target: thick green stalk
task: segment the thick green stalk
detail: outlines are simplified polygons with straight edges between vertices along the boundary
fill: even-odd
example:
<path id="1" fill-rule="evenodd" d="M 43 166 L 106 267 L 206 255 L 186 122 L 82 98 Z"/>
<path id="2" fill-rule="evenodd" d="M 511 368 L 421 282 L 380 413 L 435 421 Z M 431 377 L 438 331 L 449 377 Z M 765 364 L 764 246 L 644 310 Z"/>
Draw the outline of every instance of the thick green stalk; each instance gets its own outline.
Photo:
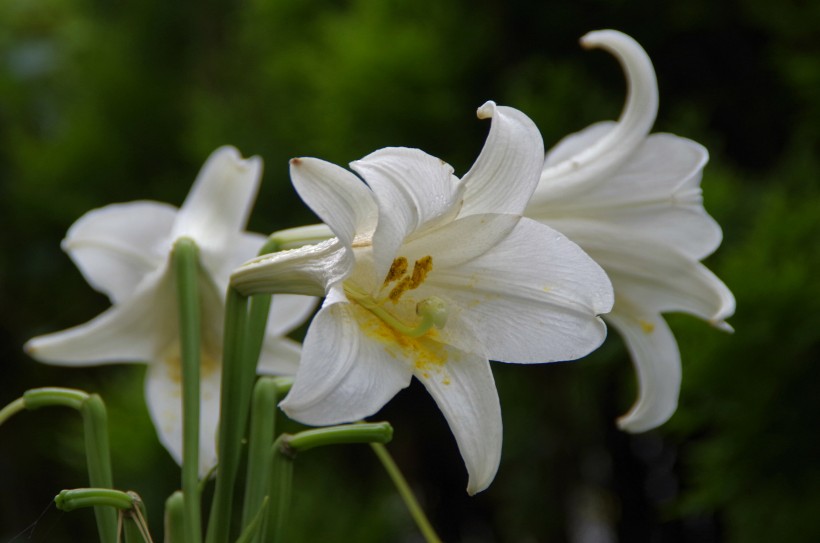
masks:
<path id="1" fill-rule="evenodd" d="M 174 245 L 173 258 L 179 313 L 179 334 L 182 375 L 183 451 L 182 480 L 182 491 L 184 496 L 186 536 L 186 543 L 201 543 L 201 515 L 200 496 L 198 487 L 199 475 L 200 408 L 201 326 L 201 316 L 198 281 L 199 277 L 199 258 L 197 245 L 190 238 L 179 238 Z"/>
<path id="2" fill-rule="evenodd" d="M 107 424 L 107 413 L 104 403 L 98 394 L 93 394 L 81 405 L 80 410 L 83 420 L 88 473 L 91 486 L 102 488 L 113 488 L 113 477 L 110 456 L 109 438 Z M 100 531 L 104 531 L 108 534 L 116 531 L 116 516 L 112 509 L 97 507 L 95 513 Z"/>
<path id="3" fill-rule="evenodd" d="M 219 462 L 206 542 L 211 543 L 227 543 L 229 535 L 235 483 L 241 449 L 241 442 L 247 417 L 249 391 L 242 390 L 246 382 L 251 384 L 256 360 L 253 361 L 250 378 L 244 375 L 249 369 L 245 355 L 248 309 L 248 298 L 241 295 L 233 288 L 229 288 L 227 293 L 222 372 L 222 390 L 220 404 L 219 436 L 217 445 Z"/>
<path id="4" fill-rule="evenodd" d="M 290 436 L 284 433 L 275 442 L 272 448 L 272 469 L 270 481 L 270 499 L 268 511 L 268 520 L 273 522 L 272 526 L 267 529 L 265 543 L 281 543 L 285 541 L 285 533 L 290 507 L 293 472 L 293 451 L 286 446 L 286 441 Z"/>
<path id="5" fill-rule="evenodd" d="M 229 535 L 229 520 L 231 514 L 235 479 L 238 467 L 241 441 L 247 419 L 250 399 L 257 363 L 263 345 L 268 316 L 271 304 L 271 294 L 254 295 L 250 301 L 232 288 L 228 288 L 222 374 L 222 389 L 218 451 L 220 459 L 210 521 L 208 526 L 207 543 L 226 543 Z M 279 241 L 274 238 L 268 240 L 259 252 L 265 254 L 278 251 L 280 247 Z M 247 513 L 243 513 L 243 519 L 247 520 Z"/>
<path id="6" fill-rule="evenodd" d="M 164 543 L 183 543 L 185 535 L 184 498 L 181 491 L 176 491 L 165 501 L 164 536 Z"/>
<path id="7" fill-rule="evenodd" d="M 254 389 L 252 402 L 248 446 L 248 454 L 247 469 L 242 526 L 248 526 L 258 514 L 268 492 L 271 469 L 271 447 L 273 442 L 276 412 L 276 404 L 278 399 L 276 379 L 268 377 L 261 377 L 257 382 Z M 258 533 L 261 534 L 264 529 L 264 525 Z"/>
<path id="8" fill-rule="evenodd" d="M 259 536 L 263 535 L 261 531 L 266 523 L 266 514 L 269 497 L 265 496 L 257 512 L 245 526 L 243 531 L 235 543 L 252 543 L 259 540 Z"/>
<path id="9" fill-rule="evenodd" d="M 249 360 L 258 361 L 264 341 L 266 328 L 273 297 L 269 294 L 259 294 L 251 297 L 248 321 L 247 325 L 248 329 L 246 340 L 247 344 L 247 351 L 246 355 Z M 276 252 L 280 250 L 280 244 L 277 239 L 273 238 L 267 240 L 259 252 L 260 255 Z"/>
<path id="10" fill-rule="evenodd" d="M 433 528 L 415 497 L 407 482 L 387 449 L 382 443 L 373 443 L 369 444 L 387 472 L 403 500 L 407 508 L 427 543 L 441 543 L 440 539 Z"/>

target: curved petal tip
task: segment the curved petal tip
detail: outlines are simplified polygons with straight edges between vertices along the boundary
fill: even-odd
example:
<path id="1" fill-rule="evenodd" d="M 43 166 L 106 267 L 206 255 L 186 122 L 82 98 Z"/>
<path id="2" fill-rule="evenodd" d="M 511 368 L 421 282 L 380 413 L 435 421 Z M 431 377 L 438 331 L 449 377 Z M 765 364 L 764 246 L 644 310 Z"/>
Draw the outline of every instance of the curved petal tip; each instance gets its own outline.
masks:
<path id="1" fill-rule="evenodd" d="M 658 107 L 658 96 L 656 75 L 648 54 L 638 42 L 631 37 L 621 32 L 614 30 L 598 30 L 586 34 L 580 40 L 581 46 L 587 49 L 600 48 L 605 50 L 617 58 L 621 64 L 624 71 L 628 86 L 628 98 L 621 116 L 620 124 L 632 129 L 635 134 L 646 135 L 653 125 Z"/>
<path id="2" fill-rule="evenodd" d="M 585 49 L 600 48 L 614 56 L 622 66 L 627 82 L 627 97 L 623 110 L 615 127 L 604 134 L 593 144 L 558 163 L 545 165 L 541 178 L 542 184 L 548 182 L 554 185 L 569 186 L 608 176 L 626 160 L 646 138 L 654 123 L 658 107 L 657 79 L 650 59 L 645 50 L 630 36 L 614 30 L 599 30 L 584 35 L 580 41 Z"/>
<path id="3" fill-rule="evenodd" d="M 617 419 L 617 424 L 620 429 L 632 433 L 644 432 L 655 428 L 665 423 L 677 410 L 682 373 L 679 351 L 674 335 L 661 315 L 641 310 L 635 312 L 617 308 L 605 318 L 621 335 L 630 354 L 638 377 L 638 399 L 626 414 Z"/>
<path id="4" fill-rule="evenodd" d="M 497 106 L 495 102 L 490 100 L 486 102 L 481 106 L 477 110 L 477 117 L 482 120 L 492 118 L 495 112 Z"/>
<path id="5" fill-rule="evenodd" d="M 255 155 L 244 159 L 238 149 L 230 145 L 226 145 L 220 147 L 213 152 L 207 161 L 230 161 L 235 168 L 242 171 L 252 170 L 256 168 L 261 168 L 262 162 L 261 157 Z"/>

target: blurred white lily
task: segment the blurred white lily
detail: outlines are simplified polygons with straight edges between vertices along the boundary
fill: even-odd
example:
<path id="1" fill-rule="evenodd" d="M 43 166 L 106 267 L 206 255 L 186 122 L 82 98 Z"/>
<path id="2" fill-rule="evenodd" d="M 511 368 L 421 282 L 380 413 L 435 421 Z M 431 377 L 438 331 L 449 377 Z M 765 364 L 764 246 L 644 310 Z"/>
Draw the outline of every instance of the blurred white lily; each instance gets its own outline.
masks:
<path id="1" fill-rule="evenodd" d="M 538 181 L 543 162 L 543 142 L 532 121 L 517 110 L 488 102 L 477 111 L 480 118 L 493 118 L 490 133 L 477 162 L 461 180 L 448 164 L 417 149 L 385 148 L 350 165 L 367 183 L 341 167 L 313 158 L 293 159 L 290 172 L 297 192 L 337 236 L 321 243 L 258 258 L 236 270 L 231 282 L 242 292 L 290 292 L 327 296 L 323 306 L 309 327 L 295 384 L 281 406 L 290 417 L 308 424 L 323 425 L 357 420 L 373 414 L 416 376 L 430 392 L 452 429 L 469 473 L 468 493 L 486 489 L 497 472 L 502 442 L 501 413 L 489 361 L 536 363 L 579 358 L 597 347 L 605 336 L 605 325 L 596 315 L 607 312 L 613 303 L 611 285 L 602 269 L 574 244 L 557 232 L 520 215 Z"/>
<path id="2" fill-rule="evenodd" d="M 149 364 L 145 383 L 147 404 L 160 440 L 178 463 L 182 458 L 181 374 L 178 329 L 178 310 L 174 276 L 169 259 L 175 240 L 185 236 L 194 240 L 200 249 L 200 292 L 202 313 L 200 441 L 200 475 L 206 474 L 216 463 L 215 434 L 218 421 L 225 294 L 231 269 L 256 254 L 266 239 L 260 235 L 243 232 L 260 182 L 261 160 L 257 157 L 243 160 L 235 149 L 223 146 L 208 158 L 181 209 L 159 202 L 143 201 L 111 205 L 85 213 L 69 230 L 62 244 L 91 286 L 110 297 L 113 307 L 87 323 L 61 332 L 32 338 L 24 348 L 36 359 L 53 365 L 81 366 L 111 363 L 142 362 Z M 315 299 L 285 295 L 274 298 L 259 368 L 262 373 L 295 374 L 301 350 L 297 343 L 282 336 L 303 322 L 313 310 Z"/>
<path id="3" fill-rule="evenodd" d="M 621 428 L 636 433 L 656 427 L 670 418 L 677 406 L 681 377 L 681 362 L 676 340 L 660 313 L 670 311 L 689 312 L 725 330 L 732 330 L 725 320 L 734 313 L 735 301 L 729 289 L 699 261 L 717 249 L 723 237 L 719 225 L 704 211 L 700 186 L 702 170 L 708 159 L 707 149 L 692 141 L 670 134 L 649 134 L 657 113 L 658 98 L 656 77 L 649 56 L 632 38 L 612 30 L 589 33 L 580 40 L 584 48 L 603 48 L 618 58 L 627 76 L 629 93 L 620 121 L 598 123 L 565 138 L 547 154 L 541 180 L 524 214 L 553 227 L 575 241 L 607 271 L 615 290 L 615 308 L 604 319 L 621 333 L 635 365 L 640 388 L 637 403 L 617 422 Z"/>

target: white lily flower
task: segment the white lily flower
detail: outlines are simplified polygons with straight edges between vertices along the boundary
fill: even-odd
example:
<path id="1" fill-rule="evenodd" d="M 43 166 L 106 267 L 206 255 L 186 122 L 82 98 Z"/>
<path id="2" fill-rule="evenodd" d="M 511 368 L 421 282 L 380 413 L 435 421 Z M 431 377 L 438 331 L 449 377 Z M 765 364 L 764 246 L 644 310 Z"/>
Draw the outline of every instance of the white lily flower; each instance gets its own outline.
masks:
<path id="1" fill-rule="evenodd" d="M 735 312 L 734 296 L 718 278 L 699 262 L 718 247 L 723 237 L 719 226 L 704 210 L 700 185 L 702 170 L 708 159 L 707 150 L 696 142 L 670 134 L 648 134 L 654 122 L 658 104 L 657 82 L 651 62 L 645 51 L 632 38 L 612 30 L 590 32 L 580 40 L 585 48 L 601 47 L 618 58 L 627 76 L 629 93 L 620 121 L 598 123 L 566 138 L 547 154 L 541 180 L 524 214 L 551 226 L 575 241 L 607 271 L 615 290 L 615 308 L 604 319 L 621 333 L 635 365 L 639 383 L 639 398 L 630 411 L 618 420 L 620 428 L 634 432 L 645 431 L 666 422 L 676 410 L 681 378 L 681 362 L 676 340 L 660 313 L 671 311 L 689 312 L 720 328 L 732 330 L 724 320 Z"/>
<path id="2" fill-rule="evenodd" d="M 24 348 L 36 359 L 53 365 L 81 366 L 111 363 L 143 362 L 149 364 L 145 384 L 147 405 L 161 441 L 178 463 L 182 460 L 181 374 L 177 296 L 170 258 L 175 240 L 185 236 L 194 240 L 200 249 L 200 293 L 202 314 L 200 439 L 199 470 L 203 477 L 216 463 L 215 439 L 218 422 L 225 295 L 231 270 L 258 252 L 266 239 L 261 235 L 243 232 L 258 188 L 262 162 L 257 156 L 244 161 L 233 147 L 222 147 L 209 156 L 181 209 L 163 203 L 144 201 L 111 205 L 85 213 L 69 230 L 62 245 L 92 287 L 110 297 L 113 307 L 87 323 L 61 332 L 32 338 Z M 274 298 L 259 368 L 260 373 L 294 374 L 300 357 L 300 344 L 282 336 L 308 318 L 316 303 L 308 297 L 282 295 Z"/>
<path id="3" fill-rule="evenodd" d="M 489 102 L 477 110 L 479 118 L 493 118 L 490 133 L 477 162 L 461 180 L 448 164 L 417 149 L 385 148 L 350 165 L 367 183 L 343 168 L 311 157 L 291 161 L 291 176 L 297 192 L 337 236 L 321 243 L 258 258 L 236 270 L 231 282 L 242 292 L 294 292 L 327 297 L 309 329 L 294 387 L 281 405 L 289 416 L 306 424 L 321 425 L 359 420 L 375 413 L 415 376 L 430 392 L 452 429 L 469 474 L 468 493 L 484 490 L 496 475 L 500 457 L 502 433 L 500 406 L 488 360 L 534 363 L 580 358 L 598 346 L 605 337 L 605 325 L 596 315 L 607 312 L 613 303 L 611 286 L 604 272 L 577 246 L 556 231 L 520 216 L 538 180 L 543 161 L 543 144 L 536 126 L 521 112 Z"/>

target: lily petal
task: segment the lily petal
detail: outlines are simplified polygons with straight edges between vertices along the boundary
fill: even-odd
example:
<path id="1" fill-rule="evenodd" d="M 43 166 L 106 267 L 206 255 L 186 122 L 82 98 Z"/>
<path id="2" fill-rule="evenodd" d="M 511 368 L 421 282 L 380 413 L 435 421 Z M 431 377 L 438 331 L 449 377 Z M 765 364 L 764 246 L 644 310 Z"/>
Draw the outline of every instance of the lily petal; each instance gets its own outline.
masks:
<path id="1" fill-rule="evenodd" d="M 605 324 L 596 315 L 608 312 L 613 304 L 612 286 L 604 271 L 574 243 L 558 232 L 529 219 L 522 219 L 506 240 L 479 257 L 456 268 L 434 269 L 428 280 L 430 291 L 435 287 L 441 290 L 441 296 L 454 301 L 462 308 L 459 319 L 452 319 L 441 333 L 446 340 L 468 349 L 462 342 L 457 324 L 460 319 L 467 323 L 468 337 L 474 333 L 480 337 L 490 359 L 506 362 L 533 363 L 575 359 L 585 355 L 600 345 L 606 334 Z"/>
<path id="2" fill-rule="evenodd" d="M 168 240 L 175 219 L 176 209 L 172 206 L 156 202 L 141 201 L 125 204 L 114 204 L 88 212 L 72 225 L 62 243 L 62 247 L 70 256 L 90 285 L 97 290 L 108 295 L 113 303 L 118 303 L 134 294 L 138 284 L 151 272 L 161 266 L 169 249 Z"/>
<path id="3" fill-rule="evenodd" d="M 644 432 L 659 426 L 666 422 L 674 413 L 677 407 L 681 380 L 681 363 L 679 350 L 674 336 L 663 318 L 657 313 L 650 311 L 642 311 L 635 307 L 625 310 L 623 304 L 617 304 L 613 312 L 605 316 L 605 320 L 621 334 L 629 351 L 638 376 L 639 392 L 638 400 L 627 413 L 618 419 L 618 426 L 622 429 L 631 432 Z"/>
<path id="4" fill-rule="evenodd" d="M 145 386 L 146 402 L 160 441 L 170 453 L 177 463 L 181 465 L 183 456 L 181 367 L 178 343 L 176 343 L 149 366 L 146 376 Z M 200 403 L 199 474 L 203 478 L 217 464 L 216 447 L 217 424 L 219 419 L 221 371 L 218 354 L 204 349 L 202 353 L 203 363 L 201 370 Z"/>
<path id="5" fill-rule="evenodd" d="M 260 357 L 258 361 L 257 370 L 258 374 L 277 375 L 295 375 L 298 369 L 302 350 L 302 345 L 298 342 L 285 337 L 273 337 L 269 335 L 264 342 Z"/>
<path id="6" fill-rule="evenodd" d="M 377 320 L 369 312 L 351 304 L 337 303 L 323 308 L 315 317 L 307 334 L 303 348 L 302 360 L 292 389 L 280 406 L 288 416 L 305 424 L 324 425 L 355 421 L 374 414 L 400 390 L 408 386 L 412 375 L 411 367 L 407 362 L 397 358 L 391 353 L 387 344 L 362 332 L 358 319 Z M 383 323 L 372 323 L 376 326 L 385 327 Z"/>
<path id="7" fill-rule="evenodd" d="M 657 244 L 652 244 L 640 239 L 623 239 L 615 233 L 608 233 L 596 228 L 594 240 L 586 236 L 577 239 L 590 255 L 606 269 L 619 296 L 639 306 L 661 313 L 671 311 L 687 312 L 720 326 L 723 320 L 732 315 L 735 309 L 735 299 L 725 284 L 703 265 L 669 247 Z"/>
<path id="8" fill-rule="evenodd" d="M 285 294 L 279 294 L 272 297 L 272 303 L 267 325 L 267 334 L 274 336 L 282 336 L 288 333 L 306 321 L 312 314 L 315 311 L 318 301 L 316 297 Z"/>
<path id="9" fill-rule="evenodd" d="M 628 83 L 628 94 L 626 104 L 615 129 L 605 134 L 592 145 L 560 163 L 545 167 L 541 175 L 541 183 L 547 183 L 555 190 L 561 191 L 565 186 L 573 187 L 601 177 L 618 167 L 642 142 L 654 123 L 658 105 L 657 82 L 652 64 L 647 54 L 635 40 L 623 33 L 612 30 L 590 32 L 580 40 L 585 48 L 603 48 L 615 56 L 623 67 Z"/>
<path id="10" fill-rule="evenodd" d="M 352 268 L 354 260 L 350 250 L 335 237 L 324 242 L 261 256 L 247 262 L 235 270 L 231 278 L 231 283 L 243 296 L 259 293 L 287 293 L 311 296 L 323 296 L 333 285 L 338 283 L 348 276 Z"/>
<path id="11" fill-rule="evenodd" d="M 471 496 L 487 488 L 494 478 L 499 467 L 502 445 L 502 423 L 500 406 L 489 362 L 478 355 L 465 353 L 449 347 L 447 361 L 443 366 L 414 371 L 415 375 L 424 385 L 434 399 L 444 415 L 455 437 L 469 475 L 467 491 Z"/>
<path id="12" fill-rule="evenodd" d="M 545 169 L 551 168 L 569 160 L 576 155 L 595 145 L 617 127 L 617 122 L 613 121 L 601 121 L 590 125 L 579 131 L 568 135 L 564 137 L 549 150 L 546 155 L 544 165 Z M 544 185 L 551 188 L 553 185 L 546 184 Z M 538 188 L 535 194 L 540 194 Z"/>
<path id="13" fill-rule="evenodd" d="M 379 209 L 378 226 L 373 236 L 373 247 L 376 276 L 384 276 L 403 241 L 410 233 L 422 231 L 429 225 L 434 224 L 446 216 L 450 215 L 461 196 L 460 186 L 451 166 L 440 160 L 417 149 L 401 148 L 384 148 L 350 164 L 351 168 L 364 178 L 374 192 Z"/>
<path id="14" fill-rule="evenodd" d="M 607 177 L 576 187 L 572 190 L 556 191 L 546 184 L 540 185 L 527 210 L 527 215 L 547 223 L 575 240 L 575 230 L 586 228 L 585 223 L 599 222 L 604 230 L 618 229 L 624 238 L 643 237 L 652 238 L 664 245 L 672 245 L 692 258 L 701 259 L 714 251 L 723 239 L 720 227 L 703 209 L 700 185 L 702 170 L 709 156 L 705 148 L 695 142 L 669 134 L 656 134 L 647 138 L 627 161 Z M 585 134 L 599 132 L 598 124 L 578 134 L 579 141 L 586 140 Z"/>
<path id="15" fill-rule="evenodd" d="M 483 214 L 469 216 L 457 219 L 420 237 L 408 241 L 401 249 L 402 255 L 412 262 L 426 255 L 436 255 L 434 269 L 456 266 L 483 255 L 508 237 L 521 219 L 519 215 L 501 214 Z"/>
<path id="16" fill-rule="evenodd" d="M 235 237 L 245 228 L 254 199 L 258 190 L 261 173 L 262 161 L 257 157 L 243 159 L 235 148 L 226 146 L 218 149 L 211 154 L 202 168 L 178 214 L 171 238 L 189 237 L 196 241 L 204 260 L 210 269 L 217 269 L 226 252 L 230 250 Z"/>
<path id="17" fill-rule="evenodd" d="M 378 213 L 373 195 L 366 185 L 352 173 L 334 164 L 316 158 L 299 158 L 291 160 L 290 172 L 293 184 L 301 198 L 332 230 L 347 247 L 351 246 L 356 235 L 367 235 L 374 231 Z"/>
<path id="18" fill-rule="evenodd" d="M 59 332 L 33 338 L 25 344 L 24 349 L 31 356 L 39 361 L 51 364 L 80 366 L 129 362 L 148 362 L 154 359 L 159 351 L 175 336 L 178 325 L 174 294 L 166 266 L 145 279 L 138 290 L 128 301 L 127 305 L 115 305 L 87 323 Z"/>
<path id="19" fill-rule="evenodd" d="M 254 233 L 242 232 L 235 237 L 231 246 L 226 251 L 218 262 L 216 268 L 212 267 L 213 262 L 209 262 L 205 263 L 208 270 L 213 280 L 219 287 L 220 292 L 224 292 L 228 285 L 231 273 L 241 264 L 257 256 L 261 248 L 264 244 L 267 238 L 260 234 Z"/>
<path id="20" fill-rule="evenodd" d="M 492 118 L 491 130 L 476 162 L 461 180 L 465 187 L 464 204 L 459 216 L 488 213 L 498 213 L 521 214 L 536 186 L 543 165 L 544 149 L 542 136 L 533 121 L 516 109 L 497 105 L 489 100 L 477 110 L 479 119 Z"/>

